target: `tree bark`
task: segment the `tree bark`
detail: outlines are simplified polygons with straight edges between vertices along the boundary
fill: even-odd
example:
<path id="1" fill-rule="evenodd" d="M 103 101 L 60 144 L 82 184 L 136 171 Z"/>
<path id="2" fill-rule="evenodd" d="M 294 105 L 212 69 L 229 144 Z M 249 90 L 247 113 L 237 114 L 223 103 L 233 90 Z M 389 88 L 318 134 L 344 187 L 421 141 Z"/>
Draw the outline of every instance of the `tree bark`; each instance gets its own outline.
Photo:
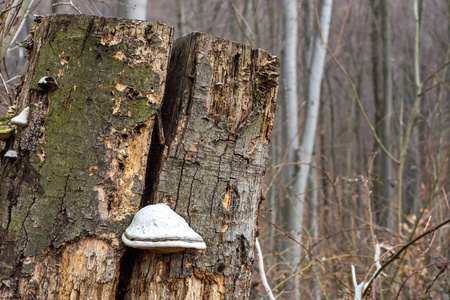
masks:
<path id="1" fill-rule="evenodd" d="M 156 184 L 148 197 L 149 203 L 165 202 L 186 219 L 192 228 L 203 236 L 208 248 L 204 252 L 188 251 L 167 255 L 160 255 L 145 251 L 128 249 L 124 261 L 138 257 L 130 269 L 130 276 L 124 290 L 125 299 L 133 299 L 144 294 L 153 299 L 247 299 L 250 295 L 250 279 L 254 255 L 253 251 L 256 234 L 256 220 L 261 195 L 268 150 L 268 144 L 273 124 L 279 60 L 262 50 L 252 50 L 250 46 L 220 39 L 205 34 L 195 33 L 175 42 L 169 72 L 166 92 L 162 113 L 165 141 L 168 151 Z"/>
<path id="2" fill-rule="evenodd" d="M 17 100 L 19 111 L 28 105 L 31 109 L 28 126 L 18 133 L 11 144 L 20 156 L 16 161 L 3 158 L 0 176 L 1 245 L 0 252 L 0 298 L 42 299 L 63 298 L 112 298 L 119 274 L 118 264 L 124 251 L 120 236 L 138 209 L 144 184 L 147 155 L 157 112 L 160 108 L 172 38 L 172 27 L 121 19 L 61 15 L 39 18 L 34 28 L 30 64 Z M 56 80 L 58 87 L 39 84 L 46 76 Z"/>
<path id="3" fill-rule="evenodd" d="M 0 173 L 0 299 L 115 299 L 129 298 L 185 299 L 249 298 L 256 223 L 274 111 L 277 86 L 278 59 L 261 50 L 253 50 L 248 46 L 199 34 L 193 34 L 175 43 L 169 65 L 173 34 L 172 27 L 139 21 L 87 16 L 59 16 L 41 17 L 32 33 L 33 46 L 30 53 L 30 66 L 16 101 L 20 112 L 27 105 L 31 109 L 28 126 L 16 132 L 15 138 L 6 144 L 20 153 L 16 160 L 3 158 Z M 139 208 L 156 202 L 165 202 L 181 215 L 206 240 L 206 251 L 191 250 L 173 254 L 154 254 L 145 250 L 126 248 L 119 238 Z M 57 86 L 38 84 L 46 76 L 56 80 Z"/>
<path id="4" fill-rule="evenodd" d="M 380 2 L 381 6 L 381 11 L 383 50 L 383 114 L 385 119 L 381 124 L 381 132 L 382 130 L 381 140 L 387 150 L 391 152 L 392 128 L 391 123 L 393 91 L 391 57 L 391 36 L 388 0 L 383 0 Z M 385 153 L 381 153 L 381 175 L 384 185 L 382 189 L 382 195 L 381 203 L 386 205 L 387 210 L 386 217 L 387 220 L 382 220 L 381 224 L 392 230 L 395 230 L 394 211 L 393 188 L 391 185 L 394 177 L 392 167 L 392 163 L 389 157 Z"/>
<path id="5" fill-rule="evenodd" d="M 286 160 L 287 165 L 283 167 L 287 194 L 283 205 L 283 209 L 280 222 L 286 224 L 286 230 L 298 238 L 301 231 L 301 218 L 294 202 L 295 195 L 291 184 L 296 172 L 296 150 L 299 146 L 299 133 L 298 116 L 299 112 L 297 88 L 297 47 L 298 25 L 298 8 L 296 0 L 285 0 L 283 3 L 284 12 L 283 21 L 284 26 L 283 31 L 286 41 L 282 51 L 283 97 L 282 118 L 286 124 L 283 125 L 283 144 L 287 147 Z M 286 253 L 286 260 L 292 263 L 293 271 L 299 265 L 299 255 L 300 251 L 296 248 Z M 284 242 L 283 248 L 286 249 L 292 247 L 292 242 L 288 240 Z"/>

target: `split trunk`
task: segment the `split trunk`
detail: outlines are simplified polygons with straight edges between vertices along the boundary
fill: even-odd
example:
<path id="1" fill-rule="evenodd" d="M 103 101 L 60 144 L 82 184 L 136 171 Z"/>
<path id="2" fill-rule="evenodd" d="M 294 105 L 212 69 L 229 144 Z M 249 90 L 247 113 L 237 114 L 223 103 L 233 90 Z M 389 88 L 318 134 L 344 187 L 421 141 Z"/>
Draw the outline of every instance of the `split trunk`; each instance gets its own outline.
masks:
<path id="1" fill-rule="evenodd" d="M 29 43 L 30 66 L 16 97 L 17 111 L 30 107 L 29 126 L 16 130 L 15 137 L 5 142 L 2 153 L 14 148 L 20 156 L 16 159 L 2 157 L 0 173 L 0 299 L 249 299 L 257 219 L 275 107 L 279 62 L 277 58 L 260 49 L 198 33 L 194 33 L 173 42 L 173 28 L 164 25 L 124 19 L 59 15 L 38 18 Z M 146 250 L 126 248 L 120 237 L 139 208 L 159 202 L 166 203 L 186 220 L 206 241 L 206 251 L 189 250 L 171 254 L 156 254 Z"/>

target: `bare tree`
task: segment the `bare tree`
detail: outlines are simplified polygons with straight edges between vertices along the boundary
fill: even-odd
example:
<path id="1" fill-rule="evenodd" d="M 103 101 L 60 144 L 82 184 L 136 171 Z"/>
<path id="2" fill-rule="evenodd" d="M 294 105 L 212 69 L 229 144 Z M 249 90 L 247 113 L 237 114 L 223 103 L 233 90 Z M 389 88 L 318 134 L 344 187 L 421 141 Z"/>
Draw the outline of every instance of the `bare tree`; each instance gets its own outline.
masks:
<path id="1" fill-rule="evenodd" d="M 142 20 L 146 20 L 147 2 L 149 1 L 135 0 L 118 0 L 117 5 L 117 16 L 120 17 L 125 18 Z"/>
<path id="2" fill-rule="evenodd" d="M 392 139 L 392 129 L 390 120 L 392 116 L 392 103 L 393 91 L 391 59 L 391 36 L 388 1 L 386 0 L 381 0 L 381 32 L 383 47 L 383 111 L 384 119 L 381 124 L 382 129 L 381 140 L 388 151 L 391 151 L 390 142 Z M 382 201 L 386 206 L 388 210 L 386 216 L 388 228 L 394 229 L 395 225 L 394 218 L 394 207 L 395 201 L 392 201 L 393 191 L 392 184 L 393 180 L 392 161 L 385 153 L 381 153 L 382 164 L 381 175 L 384 185 L 382 189 Z"/>
<path id="3" fill-rule="evenodd" d="M 2 17 L 1 18 L 2 22 L 0 24 L 0 60 L 3 59 L 8 49 L 11 45 L 15 39 L 17 34 L 19 31 L 29 12 L 31 6 L 33 2 L 32 0 L 16 0 L 12 2 L 4 1 L 3 10 L 0 12 Z"/>
<path id="4" fill-rule="evenodd" d="M 301 231 L 301 220 L 299 215 L 298 206 L 294 201 L 295 195 L 291 186 L 296 170 L 293 164 L 296 160 L 296 151 L 299 146 L 299 140 L 298 133 L 299 129 L 298 122 L 298 103 L 297 80 L 297 55 L 298 21 L 298 9 L 296 0 L 283 0 L 284 18 L 284 26 L 285 44 L 282 51 L 282 87 L 285 94 L 282 102 L 283 108 L 283 119 L 285 123 L 283 129 L 284 143 L 287 147 L 286 161 L 288 165 L 285 167 L 284 174 L 285 181 L 287 185 L 287 194 L 284 203 L 282 218 L 282 222 L 286 224 L 286 229 L 298 239 Z M 300 251 L 295 247 L 287 252 L 286 260 L 292 265 L 292 271 L 298 267 L 300 262 Z M 291 249 L 292 245 L 287 239 L 284 244 L 285 249 Z"/>

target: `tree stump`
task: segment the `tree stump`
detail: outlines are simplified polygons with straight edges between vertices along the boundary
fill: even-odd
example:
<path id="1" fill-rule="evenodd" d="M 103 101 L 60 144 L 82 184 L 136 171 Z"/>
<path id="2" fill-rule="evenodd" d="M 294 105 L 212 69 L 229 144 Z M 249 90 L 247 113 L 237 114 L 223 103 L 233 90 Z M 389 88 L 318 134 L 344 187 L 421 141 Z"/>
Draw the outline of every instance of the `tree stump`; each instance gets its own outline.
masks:
<path id="1" fill-rule="evenodd" d="M 257 232 L 257 219 L 275 107 L 279 60 L 261 49 L 255 50 L 246 45 L 196 33 L 173 42 L 173 29 L 165 25 L 113 18 L 57 15 L 39 18 L 33 30 L 29 49 L 30 65 L 16 99 L 18 111 L 30 106 L 29 125 L 17 131 L 4 150 L 15 149 L 19 154 L 18 159 L 2 158 L 0 173 L 0 298 L 43 299 L 244 299 L 249 298 L 254 243 Z M 189 250 L 171 254 L 156 254 L 146 250 L 126 248 L 120 237 L 139 208 L 159 202 L 166 203 L 186 220 L 205 240 L 208 249 L 201 251 Z"/>

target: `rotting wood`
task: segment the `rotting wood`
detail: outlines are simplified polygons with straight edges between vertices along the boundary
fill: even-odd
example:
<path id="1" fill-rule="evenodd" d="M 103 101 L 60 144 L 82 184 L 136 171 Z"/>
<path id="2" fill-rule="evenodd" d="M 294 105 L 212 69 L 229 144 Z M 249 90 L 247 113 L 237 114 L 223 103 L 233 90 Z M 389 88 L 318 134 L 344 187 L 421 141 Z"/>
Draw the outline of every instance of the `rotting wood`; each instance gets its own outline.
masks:
<path id="1" fill-rule="evenodd" d="M 134 299 L 143 295 L 150 299 L 248 299 L 250 295 L 250 279 L 254 257 L 254 243 L 257 232 L 257 219 L 275 107 L 278 76 L 279 60 L 266 52 L 241 43 L 234 42 L 199 33 L 195 33 L 175 41 L 168 73 L 168 79 L 162 112 L 163 125 L 168 152 L 157 181 L 146 195 L 147 203 L 165 202 L 187 220 L 191 227 L 203 237 L 207 245 L 206 251 L 188 251 L 166 255 L 160 255 L 130 248 L 125 255 L 124 265 L 131 265 L 128 276 L 121 281 L 119 291 L 124 299 Z"/>
<path id="2" fill-rule="evenodd" d="M 110 299 L 114 297 L 118 281 L 120 261 L 125 248 L 119 238 L 139 208 L 143 192 L 148 152 L 156 115 L 160 109 L 173 34 L 173 29 L 167 26 L 132 20 L 86 16 L 57 15 L 38 18 L 32 34 L 32 48 L 30 52 L 30 65 L 17 100 L 19 111 L 29 105 L 31 109 L 29 126 L 18 132 L 13 146 L 21 154 L 18 160 L 2 159 L 0 197 L 1 224 L 0 235 L 0 298 L 67 299 Z M 38 82 L 45 77 L 51 77 L 58 85 L 50 90 Z"/>
<path id="3" fill-rule="evenodd" d="M 0 239 L 0 298 L 75 299 L 123 299 L 146 298 L 169 299 L 247 299 L 250 295 L 250 278 L 254 256 L 254 243 L 257 232 L 257 218 L 275 107 L 279 60 L 268 52 L 196 32 L 175 42 L 171 53 L 173 29 L 164 25 L 129 20 L 82 16 L 49 16 L 40 19 L 32 34 L 33 46 L 30 52 L 30 66 L 17 99 L 19 111 L 30 105 L 30 125 L 22 130 L 9 145 L 19 151 L 20 159 L 2 161 L 0 172 Z M 168 203 L 207 243 L 206 251 L 189 250 L 176 254 L 157 254 L 124 246 L 119 238 L 139 208 L 157 202 Z M 52 76 L 58 86 L 47 89 L 37 84 L 43 76 Z"/>

